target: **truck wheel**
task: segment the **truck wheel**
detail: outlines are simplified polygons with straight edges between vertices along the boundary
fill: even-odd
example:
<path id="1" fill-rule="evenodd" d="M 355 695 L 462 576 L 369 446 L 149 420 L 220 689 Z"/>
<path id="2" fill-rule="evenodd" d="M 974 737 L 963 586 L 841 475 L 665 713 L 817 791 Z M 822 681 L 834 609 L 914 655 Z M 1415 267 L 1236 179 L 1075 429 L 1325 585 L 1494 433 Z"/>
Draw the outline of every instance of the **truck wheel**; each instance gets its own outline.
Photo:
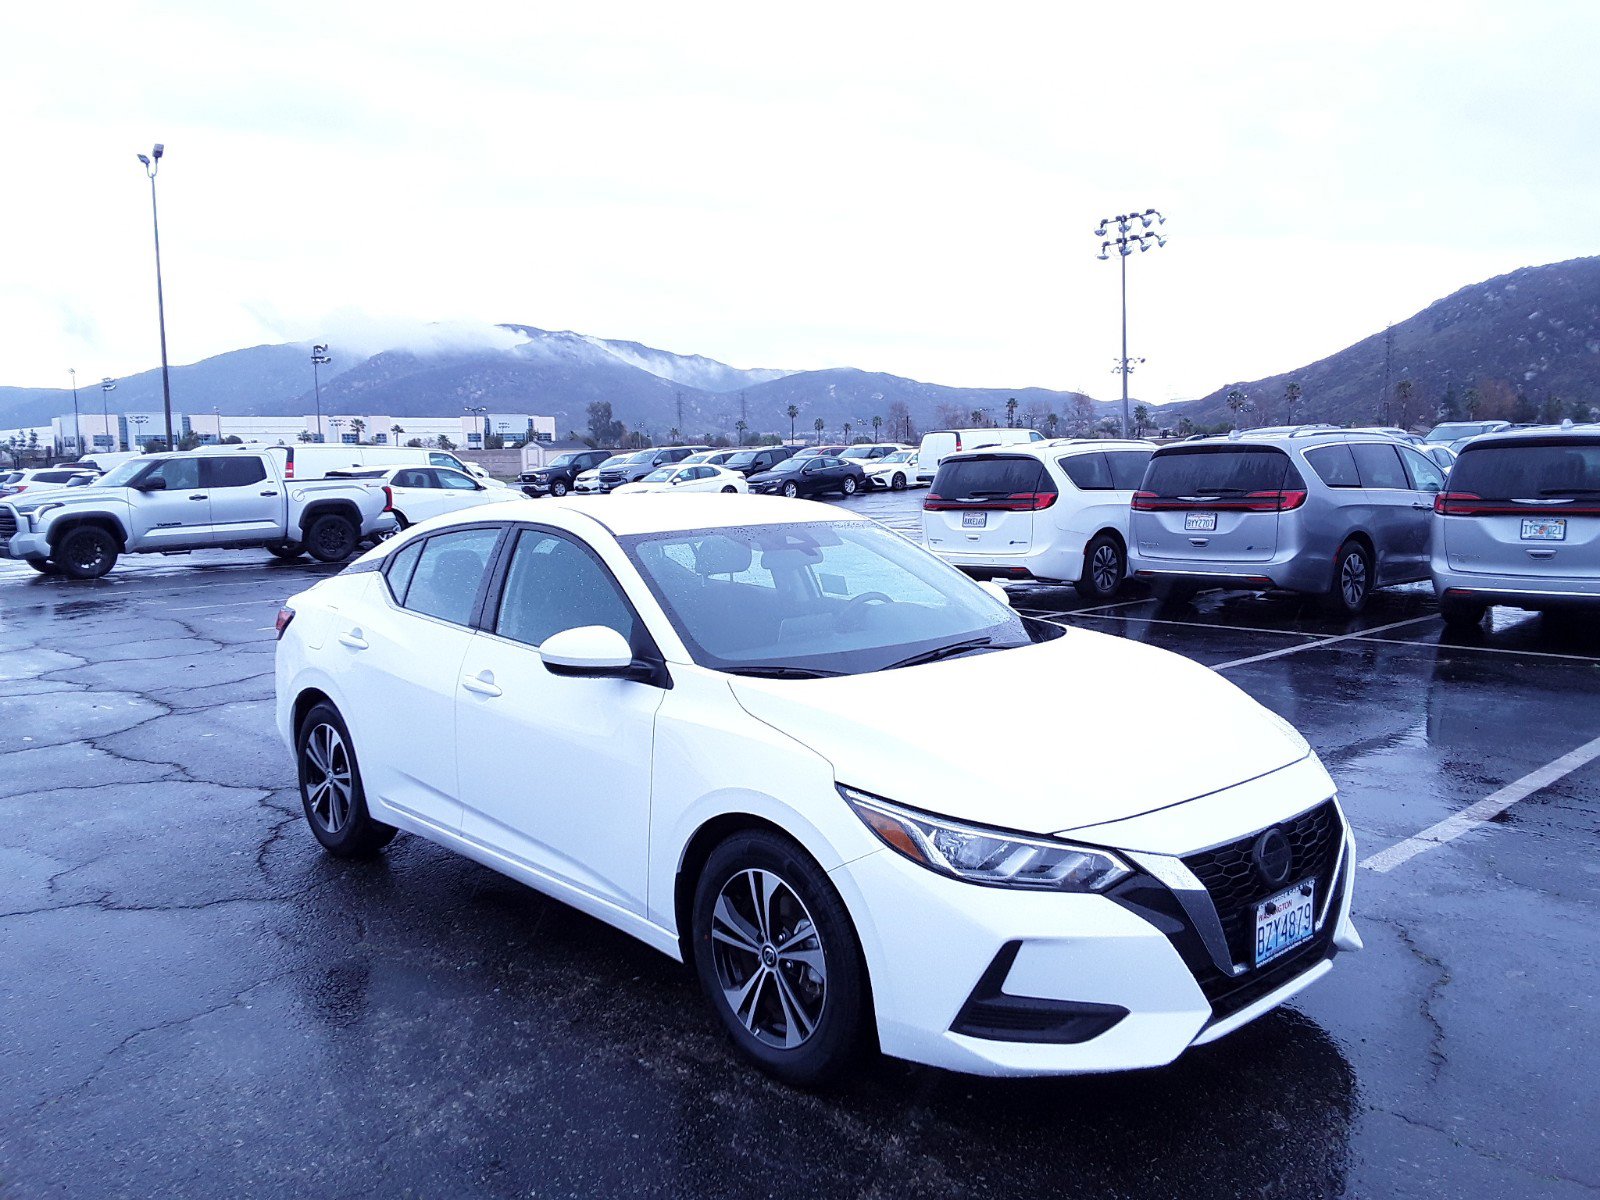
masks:
<path id="1" fill-rule="evenodd" d="M 558 479 L 551 484 L 550 489 L 550 494 L 558 498 L 565 496 L 568 492 L 568 484 L 564 481 Z"/>
<path id="2" fill-rule="evenodd" d="M 44 558 L 31 557 L 24 560 L 29 567 L 41 574 L 50 575 L 56 575 L 61 573 L 60 567 L 48 559 Z"/>
<path id="3" fill-rule="evenodd" d="M 269 544 L 265 547 L 270 554 L 282 560 L 289 561 L 302 557 L 306 552 L 304 545 L 298 542 L 281 541 Z"/>
<path id="4" fill-rule="evenodd" d="M 346 516 L 330 513 L 315 517 L 305 531 L 304 547 L 314 559 L 326 563 L 339 562 L 348 558 L 356 550 L 359 539 L 359 530 Z"/>
<path id="5" fill-rule="evenodd" d="M 115 541 L 109 533 L 97 526 L 81 526 L 68 532 L 54 549 L 52 557 L 63 573 L 70 578 L 82 580 L 99 578 L 107 573 L 116 563 L 119 552 Z"/>

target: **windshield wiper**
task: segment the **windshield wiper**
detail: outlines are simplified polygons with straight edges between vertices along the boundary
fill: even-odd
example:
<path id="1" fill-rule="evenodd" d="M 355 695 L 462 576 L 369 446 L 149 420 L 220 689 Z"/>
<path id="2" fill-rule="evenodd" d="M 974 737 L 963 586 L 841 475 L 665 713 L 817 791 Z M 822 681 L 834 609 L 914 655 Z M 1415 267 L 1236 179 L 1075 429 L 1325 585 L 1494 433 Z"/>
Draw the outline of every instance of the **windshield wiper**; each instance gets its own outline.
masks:
<path id="1" fill-rule="evenodd" d="M 835 677 L 845 673 L 840 671 L 792 666 L 749 666 L 727 669 L 725 673 L 758 678 L 812 678 Z"/>
<path id="2" fill-rule="evenodd" d="M 985 636 L 953 643 L 916 654 L 890 664 L 883 669 L 894 669 L 924 664 L 980 649 L 991 645 L 993 641 L 992 637 Z"/>

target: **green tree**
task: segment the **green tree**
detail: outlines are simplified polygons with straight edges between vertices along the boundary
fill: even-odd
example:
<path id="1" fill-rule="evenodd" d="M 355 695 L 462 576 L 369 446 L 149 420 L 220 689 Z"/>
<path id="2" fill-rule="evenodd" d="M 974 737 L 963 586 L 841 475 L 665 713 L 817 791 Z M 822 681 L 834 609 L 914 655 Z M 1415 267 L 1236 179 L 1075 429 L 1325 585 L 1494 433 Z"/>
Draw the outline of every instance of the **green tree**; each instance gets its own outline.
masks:
<path id="1" fill-rule="evenodd" d="M 1441 422 L 1458 421 L 1462 418 L 1462 413 L 1459 399 L 1453 387 L 1447 387 L 1438 410 L 1438 417 Z"/>
<path id="2" fill-rule="evenodd" d="M 627 432 L 622 422 L 614 418 L 611 402 L 600 401 L 589 404 L 586 408 L 588 427 L 592 439 L 597 447 L 609 447 L 621 444 Z"/>
<path id="3" fill-rule="evenodd" d="M 1234 424 L 1237 429 L 1240 419 L 1240 415 L 1243 411 L 1247 402 L 1245 394 L 1239 388 L 1233 388 L 1227 393 L 1226 402 L 1227 406 L 1234 415 Z"/>
<path id="4" fill-rule="evenodd" d="M 313 441 L 315 436 L 308 430 L 301 430 L 297 435 L 297 440 L 302 443 L 309 443 Z"/>
<path id="5" fill-rule="evenodd" d="M 746 431 L 748 427 L 746 422 L 741 418 L 735 422 L 735 428 L 738 435 L 738 444 L 743 445 Z"/>
<path id="6" fill-rule="evenodd" d="M 1054 439 L 1057 435 L 1057 429 L 1059 422 L 1059 416 L 1053 409 L 1048 412 L 1045 423 L 1050 437 Z"/>
<path id="7" fill-rule="evenodd" d="M 1148 405 L 1142 402 L 1134 405 L 1133 410 L 1134 431 L 1136 436 L 1142 437 L 1150 422 L 1150 411 Z"/>
<path id="8" fill-rule="evenodd" d="M 680 440 L 681 435 L 679 429 L 675 427 L 669 428 L 669 439 L 672 444 L 677 444 Z"/>
<path id="9" fill-rule="evenodd" d="M 484 440 L 484 450 L 501 450 L 505 448 L 505 441 L 503 436 L 498 433 L 489 433 Z"/>
<path id="10" fill-rule="evenodd" d="M 394 445 L 399 446 L 401 441 L 401 436 L 405 432 L 402 426 L 397 423 L 391 427 L 390 432 L 393 437 Z"/>
<path id="11" fill-rule="evenodd" d="M 1287 423 L 1292 425 L 1296 422 L 1294 416 L 1296 407 L 1299 403 L 1302 395 L 1301 385 L 1297 382 L 1291 381 L 1286 385 L 1285 392 L 1286 418 Z"/>
<path id="12" fill-rule="evenodd" d="M 355 417 L 350 422 L 350 427 L 356 438 L 356 444 L 361 444 L 363 435 L 366 429 L 366 422 L 361 417 Z"/>
<path id="13" fill-rule="evenodd" d="M 1395 400 L 1395 420 L 1401 429 L 1409 429 L 1414 417 L 1412 410 L 1414 402 L 1414 382 L 1409 379 L 1401 379 L 1395 386 L 1394 394 Z"/>
<path id="14" fill-rule="evenodd" d="M 973 427 L 985 427 L 987 423 L 984 410 L 980 409 L 972 409 L 970 415 L 970 417 Z"/>
<path id="15" fill-rule="evenodd" d="M 795 441 L 795 421 L 799 414 L 799 408 L 791 403 L 786 409 L 786 415 L 789 419 L 791 423 L 791 442 Z"/>
<path id="16" fill-rule="evenodd" d="M 883 416 L 875 414 L 871 420 L 873 431 L 874 441 L 881 440 L 881 428 L 883 424 Z"/>
<path id="17" fill-rule="evenodd" d="M 814 421 L 814 427 L 817 439 L 817 444 L 821 443 L 822 437 L 825 427 L 825 423 L 823 418 L 819 417 Z"/>
<path id="18" fill-rule="evenodd" d="M 439 449 L 444 450 L 454 450 L 457 446 L 448 436 L 440 434 L 435 441 Z"/>
<path id="19" fill-rule="evenodd" d="M 1015 423 L 1015 415 L 1018 407 L 1018 403 L 1014 396 L 1006 401 L 1005 407 L 1007 415 L 1007 427 L 1014 427 Z"/>
<path id="20" fill-rule="evenodd" d="M 1563 415 L 1563 402 L 1556 395 L 1549 395 L 1543 405 L 1542 418 L 1546 423 L 1559 424 Z"/>
<path id="21" fill-rule="evenodd" d="M 1195 431 L 1194 423 L 1191 419 L 1185 416 L 1180 419 L 1177 424 L 1177 432 L 1180 437 L 1187 437 L 1192 435 Z"/>
<path id="22" fill-rule="evenodd" d="M 848 420 L 842 424 L 844 443 L 849 446 L 851 440 L 852 424 Z"/>

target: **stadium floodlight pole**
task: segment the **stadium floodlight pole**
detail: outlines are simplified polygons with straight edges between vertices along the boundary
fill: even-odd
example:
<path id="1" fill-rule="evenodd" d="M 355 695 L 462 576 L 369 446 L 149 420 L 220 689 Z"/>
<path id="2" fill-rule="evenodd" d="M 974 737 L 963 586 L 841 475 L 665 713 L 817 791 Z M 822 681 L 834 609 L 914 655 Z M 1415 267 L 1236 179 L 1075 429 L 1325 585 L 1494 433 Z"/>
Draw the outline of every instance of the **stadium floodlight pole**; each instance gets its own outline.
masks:
<path id="1" fill-rule="evenodd" d="M 134 424 L 136 431 L 132 436 L 133 445 L 129 449 L 136 449 L 143 453 L 145 446 L 142 430 L 149 417 L 145 414 L 134 414 L 129 416 L 129 420 Z"/>
<path id="2" fill-rule="evenodd" d="M 311 362 L 313 366 L 317 430 L 317 439 L 320 445 L 324 440 L 323 422 L 320 405 L 320 386 L 319 369 L 321 365 L 327 365 L 332 362 L 328 352 L 328 344 L 315 344 L 312 349 Z"/>
<path id="3" fill-rule="evenodd" d="M 69 368 L 72 385 L 74 412 L 74 452 L 76 457 L 81 458 L 82 450 L 81 421 L 79 403 L 79 393 L 76 381 L 76 373 L 75 368 Z"/>
<path id="4" fill-rule="evenodd" d="M 110 377 L 103 377 L 101 381 L 103 420 L 108 437 L 111 441 L 113 450 L 120 451 L 122 447 L 119 428 L 118 433 L 113 433 L 109 421 L 108 404 L 109 392 L 115 389 L 117 385 L 115 380 Z"/>
<path id="5" fill-rule="evenodd" d="M 159 227 L 156 194 L 156 178 L 160 161 L 164 154 L 164 145 L 156 142 L 150 155 L 138 154 L 138 159 L 144 166 L 150 182 L 154 238 L 160 344 L 167 449 L 174 449 L 171 394 L 164 316 L 164 297 L 160 256 Z"/>
<path id="6" fill-rule="evenodd" d="M 1158 232 L 1147 232 L 1154 226 L 1165 225 L 1166 217 L 1153 208 L 1140 212 L 1131 212 L 1103 219 L 1094 234 L 1101 240 L 1100 260 L 1109 260 L 1114 252 L 1121 262 L 1121 354 L 1120 358 L 1122 381 L 1122 436 L 1128 438 L 1131 428 L 1131 415 L 1128 382 L 1127 307 L 1127 259 L 1136 249 L 1141 253 L 1166 244 L 1166 236 Z M 1132 232 L 1137 224 L 1139 232 Z"/>
<path id="7" fill-rule="evenodd" d="M 482 431 L 480 435 L 480 449 L 486 449 L 489 430 L 488 410 L 486 406 L 463 405 L 464 412 L 470 415 L 476 415 L 482 422 Z"/>

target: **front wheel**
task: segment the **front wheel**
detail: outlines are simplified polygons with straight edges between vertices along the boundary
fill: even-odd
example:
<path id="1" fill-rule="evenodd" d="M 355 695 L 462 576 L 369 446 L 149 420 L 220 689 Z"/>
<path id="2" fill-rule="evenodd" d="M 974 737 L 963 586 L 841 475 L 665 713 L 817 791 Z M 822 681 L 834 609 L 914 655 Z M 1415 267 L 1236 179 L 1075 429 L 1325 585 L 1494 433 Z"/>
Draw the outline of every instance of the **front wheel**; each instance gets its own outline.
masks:
<path id="1" fill-rule="evenodd" d="M 722 494 L 733 494 L 737 492 L 737 488 L 732 485 L 726 485 L 720 489 Z"/>
<path id="2" fill-rule="evenodd" d="M 1081 597 L 1088 600 L 1108 600 L 1117 593 L 1125 576 L 1126 566 L 1122 549 L 1114 537 L 1103 534 L 1091 541 L 1085 550 L 1083 573 L 1073 585 Z"/>
<path id="3" fill-rule="evenodd" d="M 96 526 L 81 526 L 68 532 L 54 548 L 52 558 L 69 578 L 80 580 L 96 579 L 104 575 L 116 564 L 119 552 L 116 542 L 107 531 Z"/>
<path id="4" fill-rule="evenodd" d="M 840 489 L 843 495 L 847 497 L 852 496 L 856 493 L 858 486 L 857 480 L 852 476 L 848 476 L 843 481 Z"/>
<path id="5" fill-rule="evenodd" d="M 1352 617 L 1363 611 L 1369 598 L 1374 571 L 1371 555 L 1364 543 L 1353 539 L 1341 546 L 1336 556 L 1333 585 L 1323 598 L 1324 607 L 1334 615 Z"/>
<path id="6" fill-rule="evenodd" d="M 797 498 L 799 494 L 798 486 L 793 482 L 787 482 L 783 488 L 783 493 L 786 498 Z"/>
<path id="7" fill-rule="evenodd" d="M 905 475 L 897 472 L 893 476 L 891 482 L 891 490 L 896 491 L 901 491 L 906 489 L 907 485 L 907 479 Z"/>
<path id="8" fill-rule="evenodd" d="M 858 1057 L 869 1025 L 870 1004 L 862 955 L 848 912 L 825 874 L 795 842 L 772 831 L 754 830 L 732 836 L 713 851 L 697 883 L 692 921 L 694 963 L 703 991 L 737 1048 L 761 1069 L 791 1085 L 818 1086 L 837 1076 Z"/>
<path id="9" fill-rule="evenodd" d="M 297 738 L 298 775 L 304 814 L 314 836 L 327 852 L 337 857 L 364 857 L 375 853 L 396 836 L 396 828 L 373 819 L 367 809 L 358 763 L 347 727 L 335 707 L 325 703 L 314 706 L 301 724 Z"/>
<path id="10" fill-rule="evenodd" d="M 569 492 L 568 484 L 564 481 L 558 480 L 553 482 L 550 488 L 551 495 L 558 498 L 563 497 Z"/>
<path id="11" fill-rule="evenodd" d="M 356 550 L 359 539 L 359 530 L 347 517 L 331 513 L 316 517 L 306 529 L 304 544 L 307 551 L 318 561 L 329 563 L 346 560 Z"/>

